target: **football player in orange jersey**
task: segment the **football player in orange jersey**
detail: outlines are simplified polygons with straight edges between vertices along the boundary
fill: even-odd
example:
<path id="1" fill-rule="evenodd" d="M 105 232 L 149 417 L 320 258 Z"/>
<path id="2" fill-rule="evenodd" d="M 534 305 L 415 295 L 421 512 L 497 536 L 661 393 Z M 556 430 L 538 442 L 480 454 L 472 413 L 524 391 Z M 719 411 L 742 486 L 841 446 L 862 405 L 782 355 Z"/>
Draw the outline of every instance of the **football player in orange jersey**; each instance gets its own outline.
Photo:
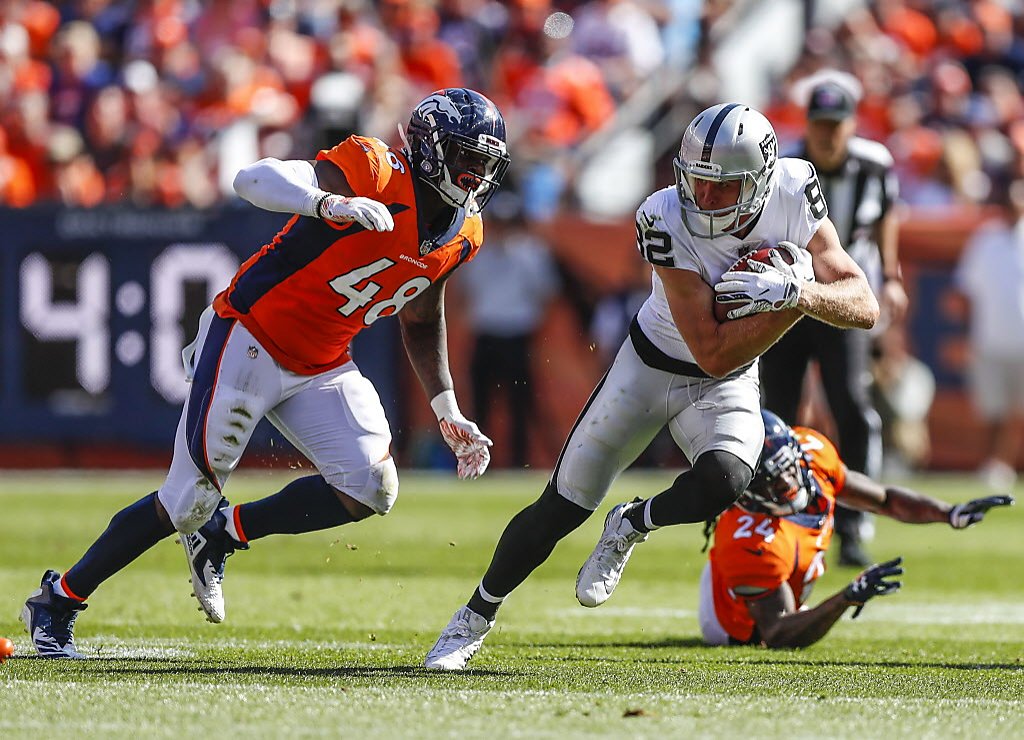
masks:
<path id="1" fill-rule="evenodd" d="M 354 135 L 311 161 L 262 160 L 238 173 L 234 187 L 242 197 L 261 208 L 295 214 L 274 238 L 248 260 L 201 318 L 197 340 L 182 353 L 191 387 L 178 426 L 171 469 L 160 489 L 118 512 L 86 554 L 63 574 L 48 569 L 21 614 L 39 655 L 58 658 L 82 658 L 73 641 L 74 622 L 97 586 L 172 532 L 179 531 L 188 559 L 195 595 L 210 621 L 221 622 L 225 615 L 222 585 L 226 557 L 253 540 L 277 533 L 295 534 L 337 526 L 389 511 L 398 495 L 397 471 L 390 453 L 391 431 L 376 391 L 352 361 L 348 349 L 354 335 L 377 320 L 398 313 L 406 351 L 438 419 L 442 435 L 457 457 L 459 478 L 477 478 L 488 466 L 490 440 L 459 411 L 448 363 L 443 305 L 445 280 L 480 249 L 483 235 L 480 211 L 499 186 L 509 164 L 503 117 L 491 101 L 473 90 L 458 88 L 437 91 L 420 102 L 412 112 L 404 149 L 392 149 L 381 140 Z M 293 481 L 276 495 L 231 507 L 220 492 L 238 462 L 258 421 L 266 416 L 317 468 L 318 474 Z"/>
<path id="2" fill-rule="evenodd" d="M 861 511 L 882 514 L 907 523 L 946 523 L 959 530 L 981 521 L 989 509 L 1014 503 L 1010 496 L 991 496 L 953 505 L 906 488 L 879 484 L 864 474 L 846 468 L 832 443 L 813 428 L 790 427 L 772 412 L 762 411 L 766 433 L 764 450 L 750 485 L 735 505 L 726 510 L 715 523 L 713 546 L 700 581 L 699 620 L 704 640 L 710 644 L 761 644 L 773 648 L 805 647 L 821 639 L 849 607 L 856 607 L 854 618 L 869 599 L 897 591 L 902 583 L 894 579 L 903 573 L 900 557 L 865 569 L 853 582 L 813 608 L 804 607 L 817 578 L 825 572 L 825 555 L 832 538 L 836 503 Z"/>

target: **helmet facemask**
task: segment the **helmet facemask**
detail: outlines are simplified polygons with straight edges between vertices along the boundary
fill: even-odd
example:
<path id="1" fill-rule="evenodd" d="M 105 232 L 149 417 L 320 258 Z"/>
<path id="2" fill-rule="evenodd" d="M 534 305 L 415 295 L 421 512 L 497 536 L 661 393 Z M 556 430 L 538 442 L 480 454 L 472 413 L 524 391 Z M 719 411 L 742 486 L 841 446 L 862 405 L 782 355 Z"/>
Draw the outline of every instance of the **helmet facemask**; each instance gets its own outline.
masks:
<path id="1" fill-rule="evenodd" d="M 705 238 L 715 238 L 719 236 L 736 234 L 746 226 L 750 216 L 759 212 L 767 196 L 773 168 L 766 173 L 767 166 L 758 171 L 723 172 L 719 163 L 685 160 L 678 156 L 673 160 L 677 195 L 683 211 L 683 222 L 693 236 Z M 716 209 L 705 209 L 698 206 L 696 195 L 697 180 L 705 180 L 717 183 L 740 180 L 739 195 L 735 204 Z"/>
<path id="2" fill-rule="evenodd" d="M 415 120 L 410 125 L 409 132 L 419 143 L 418 151 L 414 152 L 421 179 L 437 191 L 444 202 L 454 207 L 481 210 L 500 185 L 509 165 L 510 159 L 504 142 L 493 136 L 481 134 L 475 139 Z"/>
<path id="3" fill-rule="evenodd" d="M 688 231 L 695 237 L 711 239 L 724 235 L 736 235 L 749 225 L 765 205 L 773 186 L 778 158 L 777 137 L 769 121 L 760 113 L 740 103 L 722 103 L 710 107 L 696 116 L 684 132 L 677 155 L 673 163 L 677 196 L 681 206 L 681 217 Z M 738 193 L 735 201 L 722 206 L 720 197 L 710 201 L 698 201 L 698 183 L 702 180 L 717 183 L 738 182 Z"/>
<path id="4" fill-rule="evenodd" d="M 776 516 L 788 516 L 802 512 L 810 504 L 812 487 L 809 470 L 803 453 L 795 441 L 780 447 L 767 457 L 760 461 L 751 482 L 738 501 L 739 506 L 754 512 Z"/>

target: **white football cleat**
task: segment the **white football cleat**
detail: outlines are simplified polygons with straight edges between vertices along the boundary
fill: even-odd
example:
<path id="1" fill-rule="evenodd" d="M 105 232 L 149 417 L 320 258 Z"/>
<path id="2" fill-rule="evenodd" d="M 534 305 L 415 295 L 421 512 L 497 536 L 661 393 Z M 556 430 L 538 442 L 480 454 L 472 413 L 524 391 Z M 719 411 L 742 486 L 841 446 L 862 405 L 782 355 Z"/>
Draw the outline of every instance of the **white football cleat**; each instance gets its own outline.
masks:
<path id="1" fill-rule="evenodd" d="M 200 531 L 189 534 L 180 534 L 180 541 L 183 546 L 187 557 L 194 594 L 209 622 L 220 623 L 224 621 L 226 614 L 222 585 L 224 573 L 223 564 L 226 557 L 221 556 L 211 545 L 210 540 Z"/>
<path id="2" fill-rule="evenodd" d="M 623 503 L 614 507 L 606 517 L 604 529 L 599 541 L 579 572 L 576 584 L 576 596 L 581 605 L 588 607 L 598 607 L 610 597 L 617 585 L 627 562 L 636 544 L 646 541 L 649 533 L 636 531 L 625 515 L 636 503 Z"/>
<path id="3" fill-rule="evenodd" d="M 456 611 L 448 624 L 441 633 L 437 641 L 426 657 L 424 664 L 427 669 L 453 671 L 463 670 L 469 661 L 480 648 L 485 637 L 494 624 L 494 620 L 489 620 L 465 606 Z"/>
<path id="4" fill-rule="evenodd" d="M 224 621 L 226 613 L 222 584 L 224 577 L 227 558 L 236 551 L 248 549 L 250 545 L 235 541 L 226 531 L 226 518 L 223 510 L 229 505 L 226 499 L 222 499 L 221 505 L 208 522 L 197 531 L 190 534 L 181 534 L 179 540 L 183 546 L 187 557 L 194 594 L 209 622 L 220 623 Z"/>

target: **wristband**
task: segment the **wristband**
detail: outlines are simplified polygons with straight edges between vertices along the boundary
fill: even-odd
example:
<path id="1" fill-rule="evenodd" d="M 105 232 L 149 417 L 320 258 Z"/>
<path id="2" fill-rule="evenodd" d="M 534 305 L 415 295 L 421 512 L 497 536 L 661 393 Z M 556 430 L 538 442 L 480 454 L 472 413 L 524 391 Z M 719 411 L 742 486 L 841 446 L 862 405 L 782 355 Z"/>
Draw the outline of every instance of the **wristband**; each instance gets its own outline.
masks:
<path id="1" fill-rule="evenodd" d="M 449 389 L 438 394 L 430 401 L 430 405 L 434 412 L 438 421 L 440 421 L 445 418 L 452 419 L 461 414 L 459 409 L 454 390 Z"/>
<path id="2" fill-rule="evenodd" d="M 312 215 L 316 218 L 323 219 L 322 207 L 324 203 L 330 195 L 330 193 L 323 191 L 319 198 L 317 200 Z"/>

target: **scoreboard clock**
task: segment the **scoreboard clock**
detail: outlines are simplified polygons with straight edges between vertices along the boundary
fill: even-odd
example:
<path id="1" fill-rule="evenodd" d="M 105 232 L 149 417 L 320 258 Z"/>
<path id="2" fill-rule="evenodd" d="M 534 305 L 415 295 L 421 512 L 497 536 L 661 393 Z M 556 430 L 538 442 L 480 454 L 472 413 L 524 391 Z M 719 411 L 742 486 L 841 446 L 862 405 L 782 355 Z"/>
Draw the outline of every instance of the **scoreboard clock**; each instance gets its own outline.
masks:
<path id="1" fill-rule="evenodd" d="M 0 211 L 4 242 L 0 248 L 0 352 L 1 443 L 99 442 L 162 447 L 171 443 L 186 392 L 180 350 L 194 338 L 200 313 L 229 282 L 241 263 L 271 239 L 289 217 L 240 205 L 212 211 L 154 211 L 121 209 L 71 210 L 30 209 Z M 373 379 L 390 414 L 394 414 L 394 346 L 396 322 L 377 322 L 373 334 L 387 337 L 383 342 L 360 342 L 356 348 L 361 369 Z M 253 437 L 252 447 L 266 444 L 269 437 L 266 428 Z"/>

